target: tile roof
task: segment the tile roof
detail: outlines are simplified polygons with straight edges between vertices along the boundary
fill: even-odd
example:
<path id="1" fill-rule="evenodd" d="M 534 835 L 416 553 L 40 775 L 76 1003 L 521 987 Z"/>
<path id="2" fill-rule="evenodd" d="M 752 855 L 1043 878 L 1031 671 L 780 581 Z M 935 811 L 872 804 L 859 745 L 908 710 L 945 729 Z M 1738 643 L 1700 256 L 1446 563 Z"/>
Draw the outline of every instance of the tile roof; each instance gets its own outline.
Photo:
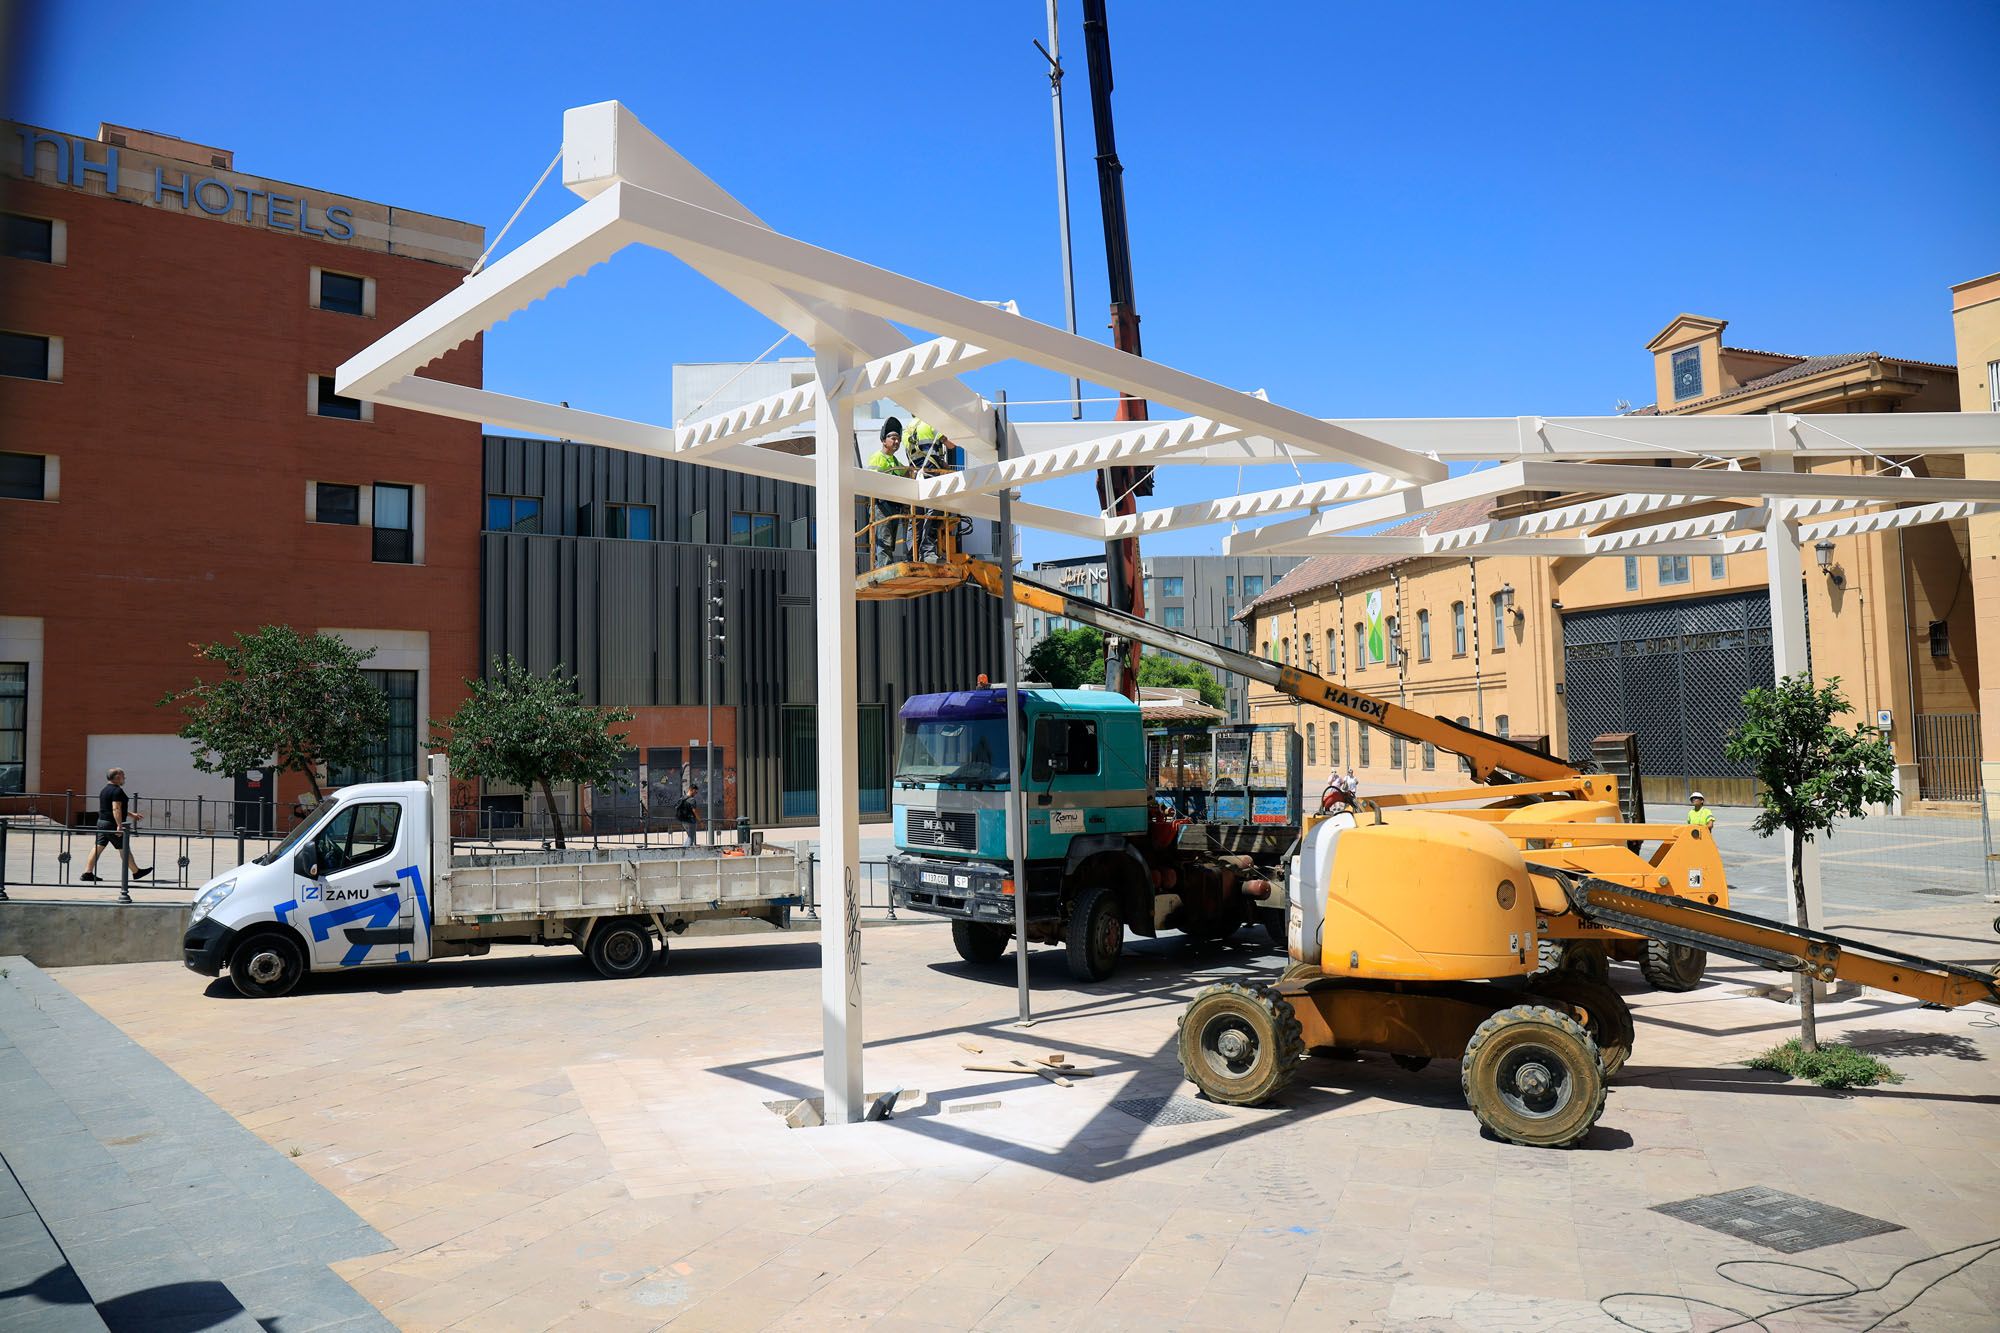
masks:
<path id="1" fill-rule="evenodd" d="M 1871 361 L 1888 361 L 1942 371 L 1956 371 L 1956 366 L 1915 360 L 1907 358 L 1888 358 L 1877 351 L 1813 356 L 1800 359 L 1794 364 L 1768 374 L 1745 381 L 1732 389 L 1686 404 L 1691 407 L 1725 400 L 1762 391 L 1780 384 Z M 1761 355 L 1786 355 L 1767 353 Z"/>
<path id="2" fill-rule="evenodd" d="M 1308 557 L 1240 610 L 1236 619 L 1246 620 L 1258 606 L 1297 597 L 1406 562 L 1413 556 L 1361 554 Z M 1385 529 L 1374 535 L 1411 535 L 1454 530 L 1484 521 L 1490 514 L 1494 505 L 1493 497 L 1482 497 L 1428 511 Z"/>

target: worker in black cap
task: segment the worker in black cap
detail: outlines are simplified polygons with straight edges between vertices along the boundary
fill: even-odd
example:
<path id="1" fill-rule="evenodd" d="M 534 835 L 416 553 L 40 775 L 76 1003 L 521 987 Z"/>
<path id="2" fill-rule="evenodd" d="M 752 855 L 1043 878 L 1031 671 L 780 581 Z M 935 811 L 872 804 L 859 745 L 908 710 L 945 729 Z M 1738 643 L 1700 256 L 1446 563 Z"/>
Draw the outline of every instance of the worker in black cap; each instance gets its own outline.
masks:
<path id="1" fill-rule="evenodd" d="M 887 564 L 893 559 L 900 532 L 908 529 L 907 507 L 879 498 L 875 503 L 877 520 L 875 527 L 878 562 Z M 880 448 L 867 459 L 867 469 L 907 478 L 910 470 L 899 452 L 902 439 L 902 422 L 892 414 L 884 422 L 880 431 Z"/>

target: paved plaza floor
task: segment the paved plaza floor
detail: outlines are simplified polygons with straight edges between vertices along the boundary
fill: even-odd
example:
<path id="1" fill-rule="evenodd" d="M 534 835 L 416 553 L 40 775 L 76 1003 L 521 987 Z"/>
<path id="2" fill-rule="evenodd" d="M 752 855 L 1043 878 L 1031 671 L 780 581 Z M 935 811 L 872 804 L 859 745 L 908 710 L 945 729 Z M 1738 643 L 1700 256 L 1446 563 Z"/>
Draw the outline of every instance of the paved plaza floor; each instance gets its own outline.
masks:
<path id="1" fill-rule="evenodd" d="M 1637 1012 L 1638 1044 L 1597 1130 L 1574 1152 L 1530 1151 L 1481 1136 L 1448 1061 L 1411 1074 L 1380 1058 L 1311 1061 L 1279 1106 L 1249 1111 L 1195 1101 L 1171 1053 L 1181 1003 L 1208 979 L 1274 975 L 1279 961 L 1248 932 L 1226 945 L 1134 941 L 1129 968 L 1104 985 L 1072 983 L 1055 949 L 1032 954 L 1038 1024 L 1014 1029 L 1013 958 L 988 971 L 960 964 L 940 926 L 911 923 L 864 934 L 868 1088 L 922 1089 L 928 1105 L 881 1123 L 792 1131 L 764 1104 L 817 1093 L 820 1033 L 816 940 L 803 934 L 681 940 L 664 969 L 634 981 L 595 980 L 573 953 L 515 950 L 398 973 L 343 976 L 282 1001 L 247 1001 L 172 964 L 69 969 L 49 974 L 352 1208 L 390 1247 L 332 1268 L 404 1329 L 876 1328 L 881 1329 L 1714 1329 L 1807 1300 L 1762 1328 L 1994 1329 L 2000 1256 L 1960 1248 L 2000 1238 L 2000 1029 L 1989 1010 L 1929 1011 L 1892 997 L 1851 998 L 1822 1011 L 1828 1034 L 1873 1047 L 1907 1076 L 1902 1085 L 1835 1094 L 1741 1067 L 1794 1028 L 1792 1011 L 1750 992 L 1765 974 L 1723 966 L 1690 995 L 1648 993 L 1629 967 L 1613 971 Z M 1874 1220 L 1873 1233 L 1792 1254 L 1655 1209 L 1744 1189 L 1788 1218 L 1780 1192 Z M 2000 953 L 1985 903 L 1952 901 L 1867 916 L 1883 941 L 1990 965 Z M 1067 1087 L 962 1066 L 1054 1049 L 1097 1074 Z"/>

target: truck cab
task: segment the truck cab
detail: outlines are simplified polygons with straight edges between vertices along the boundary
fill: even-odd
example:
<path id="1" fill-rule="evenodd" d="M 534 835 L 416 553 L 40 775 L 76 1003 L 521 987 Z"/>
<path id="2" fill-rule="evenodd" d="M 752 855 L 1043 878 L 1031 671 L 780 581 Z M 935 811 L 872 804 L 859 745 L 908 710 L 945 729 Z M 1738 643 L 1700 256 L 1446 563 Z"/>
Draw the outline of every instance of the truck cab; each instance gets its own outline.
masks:
<path id="1" fill-rule="evenodd" d="M 1019 780 L 1025 817 L 1024 884 L 1016 885 L 1008 836 L 1009 775 L 1005 691 L 998 688 L 914 696 L 900 710 L 901 738 L 893 793 L 895 846 L 888 875 L 897 908 L 949 918 L 957 951 L 969 963 L 997 962 L 1016 930 L 1016 893 L 1024 894 L 1028 940 L 1064 944 L 1072 976 L 1099 981 L 1117 968 L 1126 930 L 1151 937 L 1164 927 L 1206 937 L 1229 934 L 1248 916 L 1239 889 L 1263 878 L 1250 866 L 1187 850 L 1212 845 L 1205 828 L 1172 817 L 1155 802 L 1141 711 L 1135 702 L 1111 691 L 1022 688 Z"/>

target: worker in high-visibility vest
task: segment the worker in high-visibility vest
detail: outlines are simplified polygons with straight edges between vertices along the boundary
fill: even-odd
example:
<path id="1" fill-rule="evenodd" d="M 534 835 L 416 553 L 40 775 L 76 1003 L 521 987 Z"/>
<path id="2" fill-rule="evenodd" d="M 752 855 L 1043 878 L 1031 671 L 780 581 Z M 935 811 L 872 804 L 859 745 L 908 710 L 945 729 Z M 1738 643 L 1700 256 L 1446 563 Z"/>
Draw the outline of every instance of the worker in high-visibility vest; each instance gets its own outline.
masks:
<path id="1" fill-rule="evenodd" d="M 1704 828 L 1711 828 L 1714 823 L 1714 813 L 1706 807 L 1703 793 L 1696 791 L 1690 795 L 1690 807 L 1686 820 L 1687 825 Z"/>
<path id="2" fill-rule="evenodd" d="M 908 433 L 909 448 L 908 452 L 913 476 L 920 478 L 942 475 L 950 471 L 951 441 L 921 419 L 913 418 Z M 942 540 L 944 517 L 941 511 L 926 508 L 915 510 L 913 542 L 920 560 L 935 562 L 943 560 Z"/>
<path id="3" fill-rule="evenodd" d="M 902 423 L 891 414 L 881 426 L 879 447 L 866 461 L 866 468 L 891 475 L 908 477 L 909 468 L 899 453 L 902 440 Z M 905 507 L 879 498 L 874 505 L 877 521 L 874 527 L 878 562 L 885 564 L 893 559 L 900 530 L 908 527 L 908 520 L 904 517 Z"/>

